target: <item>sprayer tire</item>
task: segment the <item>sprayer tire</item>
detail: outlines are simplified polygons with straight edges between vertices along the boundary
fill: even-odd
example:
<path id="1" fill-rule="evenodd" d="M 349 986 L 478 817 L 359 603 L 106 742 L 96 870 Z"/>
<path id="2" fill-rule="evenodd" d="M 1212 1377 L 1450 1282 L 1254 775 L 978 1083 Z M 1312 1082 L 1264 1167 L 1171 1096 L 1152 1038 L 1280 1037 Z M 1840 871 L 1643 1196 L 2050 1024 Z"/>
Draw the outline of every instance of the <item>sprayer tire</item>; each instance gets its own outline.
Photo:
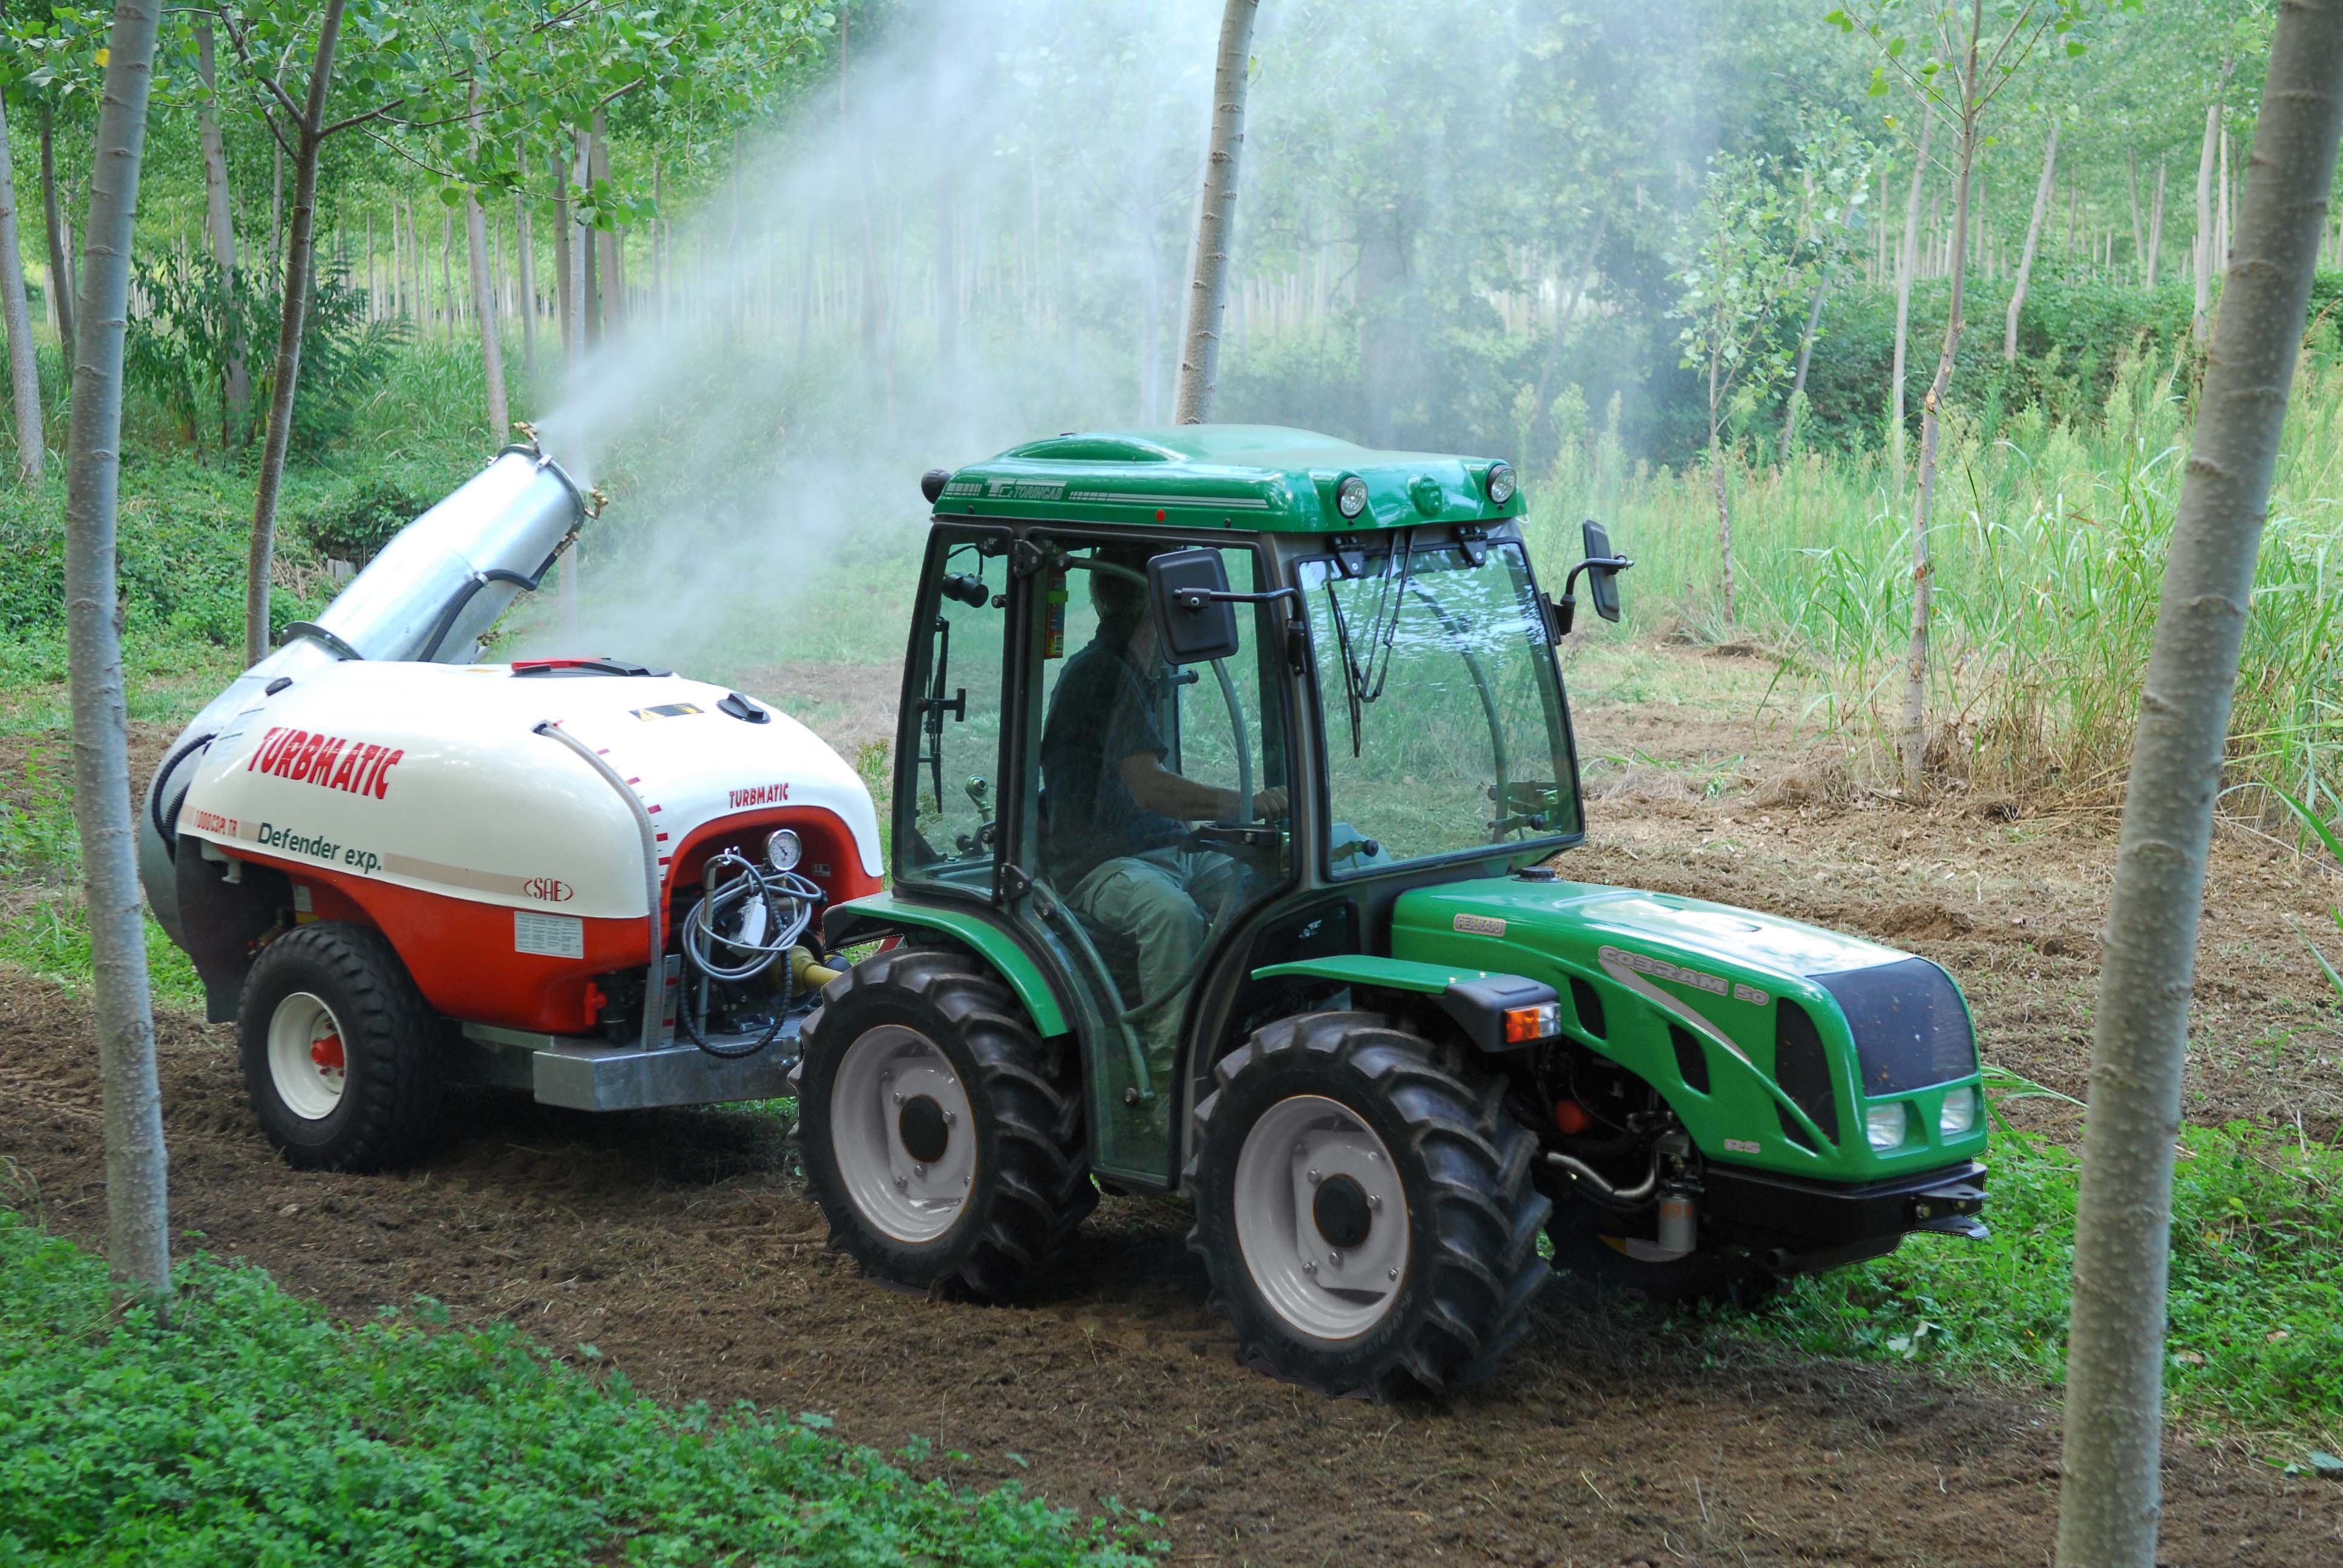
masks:
<path id="1" fill-rule="evenodd" d="M 1184 1175 L 1197 1211 L 1188 1247 L 1201 1257 L 1211 1279 L 1211 1303 L 1234 1324 L 1240 1362 L 1324 1395 L 1387 1399 L 1419 1390 L 1434 1393 L 1480 1382 L 1528 1328 L 1530 1305 L 1551 1276 L 1535 1245 L 1550 1205 L 1531 1179 L 1536 1141 L 1505 1111 L 1502 1081 L 1474 1070 L 1459 1047 L 1435 1044 L 1377 1014 L 1328 1011 L 1271 1023 L 1214 1067 L 1214 1088 L 1196 1108 L 1192 1159 Z M 1287 1217 L 1241 1220 L 1240 1201 L 1248 1190 L 1255 1208 L 1275 1190 L 1251 1168 L 1286 1151 L 1296 1162 L 1312 1159 L 1327 1136 L 1339 1140 L 1337 1159 L 1388 1155 L 1404 1201 L 1405 1236 L 1376 1241 L 1374 1227 L 1390 1222 L 1391 1203 L 1375 1208 L 1342 1267 L 1353 1267 L 1367 1248 L 1387 1248 L 1401 1276 L 1378 1315 L 1361 1314 L 1332 1336 L 1308 1332 L 1312 1315 L 1292 1278 L 1261 1271 Z M 1295 1141 L 1292 1107 L 1333 1104 Z M 1282 1146 L 1246 1155 L 1256 1127 Z M 1280 1308 L 1262 1283 L 1267 1277 L 1290 1304 Z"/>
<path id="2" fill-rule="evenodd" d="M 1781 1281 L 1753 1260 L 1729 1258 L 1701 1251 L 1675 1259 L 1638 1259 L 1605 1236 L 1603 1211 L 1582 1199 L 1565 1198 L 1556 1203 L 1546 1231 L 1552 1248 L 1551 1266 L 1571 1284 L 1589 1293 L 1619 1295 L 1661 1306 L 1688 1306 L 1708 1303 L 1737 1311 L 1753 1311 L 1771 1301 L 1781 1290 Z"/>
<path id="3" fill-rule="evenodd" d="M 950 948 L 903 948 L 869 959 L 830 983 L 801 1030 L 800 1135 L 809 1185 L 831 1228 L 831 1244 L 853 1257 L 868 1276 L 939 1296 L 996 1302 L 1008 1299 L 1027 1271 L 1071 1235 L 1099 1197 L 1088 1167 L 1079 1070 L 1071 1040 L 1044 1043 L 1009 990 L 973 956 Z M 937 1158 L 968 1159 L 966 1196 L 949 1215 L 926 1223 L 858 1195 L 843 1163 L 874 1160 L 870 1131 L 855 1127 L 872 1114 L 859 1093 L 841 1103 L 841 1083 L 851 1091 L 857 1070 L 848 1061 L 859 1050 L 885 1050 L 893 1040 L 920 1061 L 930 1048 L 944 1067 L 923 1069 L 935 1082 L 954 1081 L 968 1109 L 966 1154 L 947 1148 Z"/>
<path id="4" fill-rule="evenodd" d="M 437 1132 L 442 1079 L 438 1023 L 387 940 L 376 930 L 344 921 L 318 921 L 298 927 L 263 948 L 242 988 L 238 1014 L 240 1059 L 248 1091 L 263 1131 L 297 1168 L 361 1172 L 399 1168 L 427 1154 Z M 306 1116 L 290 1104 L 271 1071 L 269 1034 L 283 1005 L 297 996 L 312 997 L 331 1012 L 345 1064 L 343 1086 L 329 1112 Z"/>

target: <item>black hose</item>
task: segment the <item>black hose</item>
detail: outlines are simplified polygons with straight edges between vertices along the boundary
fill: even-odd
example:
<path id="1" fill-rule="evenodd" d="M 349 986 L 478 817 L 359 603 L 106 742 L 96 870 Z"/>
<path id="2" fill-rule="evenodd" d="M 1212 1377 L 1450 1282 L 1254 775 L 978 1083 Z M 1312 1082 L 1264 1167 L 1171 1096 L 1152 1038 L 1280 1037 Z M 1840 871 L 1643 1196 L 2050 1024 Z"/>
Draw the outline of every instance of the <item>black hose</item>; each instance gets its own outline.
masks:
<path id="1" fill-rule="evenodd" d="M 166 822 L 163 809 L 163 799 L 173 773 L 180 763 L 196 751 L 208 745 L 216 737 L 216 733 L 207 733 L 188 739 L 166 758 L 158 769 L 150 792 L 149 811 L 152 823 L 168 852 L 176 857 L 176 842 L 175 822 Z"/>

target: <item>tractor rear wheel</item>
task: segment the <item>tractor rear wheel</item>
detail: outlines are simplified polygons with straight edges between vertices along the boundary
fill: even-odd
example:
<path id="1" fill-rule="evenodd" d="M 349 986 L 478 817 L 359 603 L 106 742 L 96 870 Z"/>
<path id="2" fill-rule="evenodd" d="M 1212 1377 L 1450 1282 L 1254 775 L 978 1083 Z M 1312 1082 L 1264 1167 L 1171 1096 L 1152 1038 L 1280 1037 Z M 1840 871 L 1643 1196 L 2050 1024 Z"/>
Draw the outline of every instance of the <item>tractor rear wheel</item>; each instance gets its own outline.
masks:
<path id="1" fill-rule="evenodd" d="M 1206 1263 L 1215 1304 L 1236 1327 L 1241 1362 L 1323 1394 L 1388 1398 L 1414 1386 L 1435 1392 L 1479 1380 L 1527 1329 L 1529 1304 L 1549 1276 L 1535 1244 L 1550 1206 L 1531 1180 L 1535 1139 L 1506 1114 L 1499 1082 L 1473 1070 L 1459 1050 L 1442 1048 L 1376 1014 L 1340 1012 L 1306 1015 L 1266 1026 L 1215 1067 L 1216 1088 L 1196 1108 L 1195 1155 L 1185 1174 L 1198 1210 L 1189 1245 Z"/>
<path id="2" fill-rule="evenodd" d="M 1745 1311 L 1759 1308 L 1778 1293 L 1782 1282 L 1753 1260 L 1726 1258 L 1702 1251 L 1673 1257 L 1655 1251 L 1653 1244 L 1606 1233 L 1602 1211 L 1584 1200 L 1566 1199 L 1556 1204 L 1546 1231 L 1553 1249 L 1552 1267 L 1573 1282 L 1598 1292 L 1620 1294 L 1658 1305 L 1692 1305 L 1708 1302 Z"/>
<path id="3" fill-rule="evenodd" d="M 378 931 L 340 920 L 305 924 L 269 943 L 258 955 L 242 990 L 238 1012 L 241 1064 L 252 1102 L 266 1134 L 292 1165 L 305 1169 L 369 1171 L 403 1166 L 426 1153 L 437 1130 L 441 1082 L 437 1021 L 389 942 Z"/>
<path id="4" fill-rule="evenodd" d="M 1069 1236 L 1098 1200 L 1087 1166 L 1078 1071 L 1063 1049 L 1044 1047 L 1011 992 L 970 957 L 950 950 L 913 947 L 860 962 L 830 985 L 801 1031 L 800 1132 L 809 1181 L 840 1245 L 872 1277 L 904 1286 L 994 1302 L 1007 1298 L 1026 1271 Z"/>

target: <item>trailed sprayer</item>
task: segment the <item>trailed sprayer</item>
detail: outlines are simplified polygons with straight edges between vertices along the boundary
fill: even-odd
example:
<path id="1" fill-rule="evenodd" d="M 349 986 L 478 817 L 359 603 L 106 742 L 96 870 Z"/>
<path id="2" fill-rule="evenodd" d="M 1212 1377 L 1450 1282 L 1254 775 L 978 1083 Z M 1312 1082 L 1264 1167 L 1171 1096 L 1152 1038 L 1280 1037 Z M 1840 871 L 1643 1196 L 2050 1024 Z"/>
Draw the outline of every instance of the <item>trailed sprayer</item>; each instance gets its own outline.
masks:
<path id="1" fill-rule="evenodd" d="M 1535 579 L 1514 471 L 1499 461 L 1375 450 L 1290 428 L 1191 427 L 1055 437 L 921 482 L 933 515 L 909 627 L 883 890 L 877 817 L 860 782 L 825 746 L 765 702 L 604 658 L 473 665 L 471 644 L 511 592 L 533 584 L 584 514 L 575 488 L 533 450 L 513 451 L 398 540 L 324 616 L 206 712 L 159 776 L 150 804 L 149 892 L 241 1034 L 255 1103 L 278 1143 L 307 1162 L 378 1165 L 414 1151 L 447 1075 L 511 1083 L 588 1109 L 795 1094 L 809 1177 L 840 1244 L 874 1277 L 951 1295 L 1001 1301 L 1111 1191 L 1183 1191 L 1196 1206 L 1192 1239 L 1248 1362 L 1325 1392 L 1385 1395 L 1481 1377 L 1525 1331 L 1528 1303 L 1554 1270 L 1658 1298 L 1763 1299 L 1783 1278 L 1888 1252 L 1916 1231 L 1982 1236 L 1984 1105 L 1973 1026 L 1957 986 L 1936 964 L 1858 939 L 1694 899 L 1570 881 L 1558 869 L 1584 834 L 1577 759 L 1556 651 L 1581 604 L 1614 621 L 1624 558 L 1592 522 L 1557 597 Z"/>

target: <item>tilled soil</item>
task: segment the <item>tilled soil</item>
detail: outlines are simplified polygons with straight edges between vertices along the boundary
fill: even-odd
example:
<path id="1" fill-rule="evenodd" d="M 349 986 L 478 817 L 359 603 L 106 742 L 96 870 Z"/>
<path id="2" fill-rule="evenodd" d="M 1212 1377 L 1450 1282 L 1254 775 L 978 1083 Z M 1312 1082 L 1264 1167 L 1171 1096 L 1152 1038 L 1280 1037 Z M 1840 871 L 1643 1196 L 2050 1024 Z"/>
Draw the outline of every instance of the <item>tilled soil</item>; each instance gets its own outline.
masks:
<path id="1" fill-rule="evenodd" d="M 401 1178 L 296 1173 L 273 1158 L 243 1104 L 232 1031 L 170 1015 L 160 1026 L 175 1227 L 354 1318 L 427 1293 L 466 1322 L 505 1317 L 558 1350 L 587 1341 L 652 1395 L 830 1412 L 843 1436 L 889 1450 L 925 1436 L 948 1458 L 924 1467 L 967 1485 L 1010 1480 L 1078 1508 L 1110 1498 L 1163 1515 L 1174 1561 L 1293 1563 L 2048 1563 L 2058 1480 L 2056 1408 L 2028 1391 L 1950 1386 L 1920 1374 L 1752 1346 L 1722 1329 L 1548 1292 L 1533 1332 L 1491 1384 L 1447 1399 L 1383 1407 L 1321 1400 L 1238 1368 L 1172 1201 L 1111 1199 L 1011 1309 L 940 1304 L 865 1283 L 826 1241 L 779 1122 L 742 1113 L 669 1112 L 594 1118 L 482 1093 L 455 1102 L 447 1150 Z M 1847 788 L 1813 752 L 1731 715 L 1597 703 L 1580 715 L 1595 829 L 1567 874 L 1721 898 L 1871 934 L 1945 961 L 1969 990 L 1990 1060 L 2082 1096 L 2097 938 L 2112 854 L 2112 819 L 2012 818 L 2005 805 L 1951 799 L 1920 811 Z M 2337 896 L 2300 863 L 2247 834 L 2227 834 L 2217 850 L 2189 1089 L 2192 1118 L 2251 1120 L 2337 1136 L 2342 1040 L 2288 921 Z M 0 1200 L 87 1240 L 104 1225 L 98 1089 L 85 1003 L 48 983 L 0 975 Z M 2176 1436 L 2167 1449 L 2164 1560 L 2177 1563 L 2331 1563 L 2343 1559 L 2343 1486 L 2281 1476 L 2249 1458 Z"/>

